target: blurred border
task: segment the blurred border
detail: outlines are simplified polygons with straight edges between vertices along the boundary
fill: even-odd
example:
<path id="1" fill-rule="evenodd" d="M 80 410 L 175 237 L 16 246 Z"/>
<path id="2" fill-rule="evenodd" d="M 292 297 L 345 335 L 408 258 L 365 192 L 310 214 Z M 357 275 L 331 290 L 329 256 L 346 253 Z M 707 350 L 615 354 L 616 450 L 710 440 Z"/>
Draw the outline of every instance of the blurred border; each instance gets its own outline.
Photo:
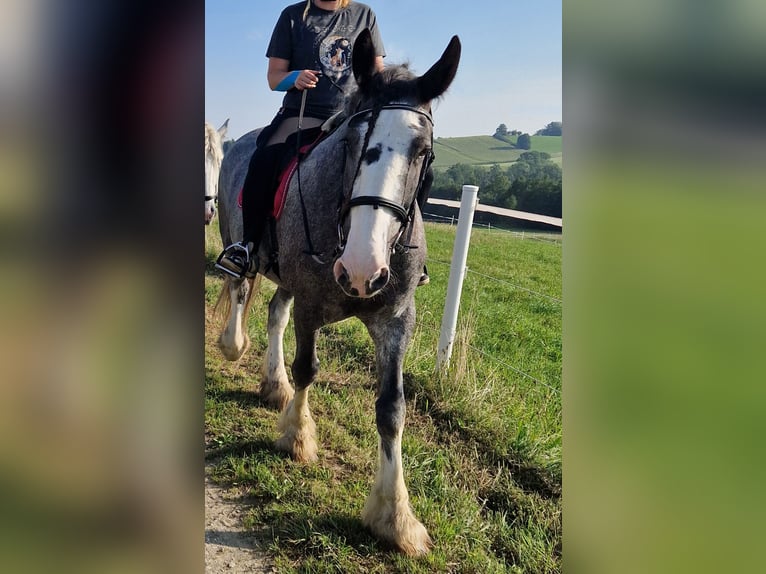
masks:
<path id="1" fill-rule="evenodd" d="M 203 570 L 203 228 L 201 223 L 202 161 L 204 26 L 203 2 L 9 1 L 0 24 L 0 228 L 2 250 L 0 356 L 0 556 L 4 570 L 16 572 L 193 572 Z M 564 298 L 564 560 L 566 572 L 679 572 L 756 571 L 763 532 L 765 466 L 762 460 L 766 398 L 760 359 L 766 335 L 766 299 L 763 295 L 764 119 L 764 8 L 754 2 L 614 3 L 577 0 L 564 4 Z"/>
<path id="2" fill-rule="evenodd" d="M 0 214 L 2 242 L 0 357 L 0 534 L 0 561 L 7 572 L 200 572 L 204 570 L 203 442 L 203 270 L 204 264 L 202 128 L 204 119 L 204 2 L 11 0 L 5 3 L 0 28 Z"/>
<path id="3" fill-rule="evenodd" d="M 765 7 L 755 2 L 577 2 L 564 3 L 564 445 L 564 563 L 566 572 L 742 572 L 760 569 L 757 549 L 764 534 L 761 518 L 766 511 L 761 438 L 766 435 L 766 394 L 760 360 L 766 335 L 763 270 L 766 136 Z"/>

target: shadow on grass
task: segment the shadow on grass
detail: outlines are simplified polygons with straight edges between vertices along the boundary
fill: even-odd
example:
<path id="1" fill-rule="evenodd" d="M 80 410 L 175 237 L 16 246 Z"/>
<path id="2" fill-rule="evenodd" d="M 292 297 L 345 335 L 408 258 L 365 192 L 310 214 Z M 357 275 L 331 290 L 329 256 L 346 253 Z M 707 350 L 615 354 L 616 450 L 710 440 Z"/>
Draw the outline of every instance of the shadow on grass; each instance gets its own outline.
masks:
<path id="1" fill-rule="evenodd" d="M 233 402 L 242 407 L 253 407 L 268 408 L 266 404 L 261 400 L 260 396 L 256 391 L 238 390 L 224 390 L 213 394 L 217 402 Z"/>
<path id="2" fill-rule="evenodd" d="M 330 558 L 336 556 L 340 547 L 351 547 L 362 560 L 372 558 L 379 560 L 381 552 L 394 551 L 394 548 L 376 539 L 363 524 L 360 517 L 344 512 L 325 512 L 318 514 L 303 511 L 280 517 L 281 526 L 277 533 L 281 537 L 291 540 L 290 550 L 296 558 L 311 556 L 319 558 Z"/>
<path id="3" fill-rule="evenodd" d="M 546 499 L 557 499 L 561 497 L 561 483 L 547 471 L 526 458 L 520 453 L 510 452 L 500 455 L 495 445 L 490 444 L 478 433 L 473 432 L 469 425 L 455 424 L 455 414 L 444 408 L 440 407 L 438 398 L 430 395 L 423 383 L 410 373 L 405 373 L 405 395 L 408 400 L 414 400 L 417 409 L 430 416 L 441 433 L 455 436 L 468 445 L 475 445 L 483 460 L 483 464 L 493 467 L 508 468 L 514 481 L 523 491 L 535 493 Z"/>
<path id="4" fill-rule="evenodd" d="M 247 456 L 255 456 L 260 458 L 264 455 L 282 456 L 283 454 L 274 447 L 274 441 L 269 439 L 255 439 L 257 440 L 239 441 L 224 444 L 218 447 L 214 446 L 207 449 L 205 453 L 205 460 L 215 466 L 224 458 L 232 456 L 237 458 L 241 458 Z"/>

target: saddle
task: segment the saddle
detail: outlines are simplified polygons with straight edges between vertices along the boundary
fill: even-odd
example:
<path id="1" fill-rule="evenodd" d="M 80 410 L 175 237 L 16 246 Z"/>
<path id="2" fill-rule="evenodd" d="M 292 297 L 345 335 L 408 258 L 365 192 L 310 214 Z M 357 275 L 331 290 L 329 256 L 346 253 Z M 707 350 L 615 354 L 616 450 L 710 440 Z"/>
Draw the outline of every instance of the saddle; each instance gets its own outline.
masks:
<path id="1" fill-rule="evenodd" d="M 286 154 L 282 161 L 282 167 L 275 183 L 276 187 L 271 215 L 274 220 L 278 220 L 284 207 L 291 179 L 297 168 L 298 162 L 302 160 L 317 146 L 319 142 L 327 136 L 329 132 L 323 130 L 323 126 L 302 130 L 300 134 L 300 140 L 309 142 L 303 145 L 296 152 L 298 134 L 293 134 L 286 139 L 286 148 L 292 151 Z M 243 189 L 240 189 L 237 200 L 238 207 L 242 209 L 242 197 Z"/>
<path id="2" fill-rule="evenodd" d="M 270 234 L 270 243 L 271 247 L 267 263 L 265 268 L 265 272 L 273 271 L 279 277 L 279 261 L 278 245 L 274 224 L 280 217 L 285 204 L 290 182 L 299 162 L 308 155 L 329 132 L 322 129 L 323 125 L 318 127 L 303 130 L 288 137 L 285 143 L 290 153 L 286 153 L 282 159 L 278 177 L 275 183 L 276 189 L 273 196 L 272 212 L 269 217 L 268 229 Z M 240 189 L 237 200 L 238 207 L 242 210 L 242 201 L 243 189 Z M 308 142 L 298 148 L 298 140 Z"/>

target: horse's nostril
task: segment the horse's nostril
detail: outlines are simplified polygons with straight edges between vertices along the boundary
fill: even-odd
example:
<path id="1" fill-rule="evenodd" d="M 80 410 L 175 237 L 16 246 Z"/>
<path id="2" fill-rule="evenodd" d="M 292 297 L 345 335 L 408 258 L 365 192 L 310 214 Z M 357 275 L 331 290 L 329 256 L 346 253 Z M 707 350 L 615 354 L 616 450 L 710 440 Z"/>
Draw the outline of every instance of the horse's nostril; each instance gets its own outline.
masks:
<path id="1" fill-rule="evenodd" d="M 387 267 L 383 267 L 374 275 L 366 282 L 366 290 L 368 296 L 384 288 L 388 282 L 389 278 L 389 271 Z"/>
<path id="2" fill-rule="evenodd" d="M 350 281 L 348 273 L 346 269 L 341 262 L 338 262 L 336 269 L 336 281 L 341 287 L 345 287 L 349 285 Z"/>

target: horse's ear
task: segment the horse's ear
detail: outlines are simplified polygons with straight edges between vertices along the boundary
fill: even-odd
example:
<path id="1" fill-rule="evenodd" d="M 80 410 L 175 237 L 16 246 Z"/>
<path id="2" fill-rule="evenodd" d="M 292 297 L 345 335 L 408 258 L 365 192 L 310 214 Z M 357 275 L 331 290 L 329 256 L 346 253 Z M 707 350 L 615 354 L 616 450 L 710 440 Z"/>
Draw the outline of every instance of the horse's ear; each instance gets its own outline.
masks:
<path id="1" fill-rule="evenodd" d="M 226 134 L 228 129 L 229 118 L 227 118 L 227 120 L 218 128 L 218 132 L 222 139 Z"/>
<path id="2" fill-rule="evenodd" d="M 364 88 L 376 71 L 375 64 L 375 49 L 369 29 L 364 29 L 359 35 L 355 41 L 352 53 L 352 67 L 355 79 L 360 88 Z"/>
<path id="3" fill-rule="evenodd" d="M 448 88 L 452 82 L 456 74 L 461 54 L 461 43 L 457 35 L 453 36 L 444 52 L 438 61 L 422 76 L 417 81 L 417 94 L 418 98 L 421 103 L 426 103 L 443 94 Z"/>

